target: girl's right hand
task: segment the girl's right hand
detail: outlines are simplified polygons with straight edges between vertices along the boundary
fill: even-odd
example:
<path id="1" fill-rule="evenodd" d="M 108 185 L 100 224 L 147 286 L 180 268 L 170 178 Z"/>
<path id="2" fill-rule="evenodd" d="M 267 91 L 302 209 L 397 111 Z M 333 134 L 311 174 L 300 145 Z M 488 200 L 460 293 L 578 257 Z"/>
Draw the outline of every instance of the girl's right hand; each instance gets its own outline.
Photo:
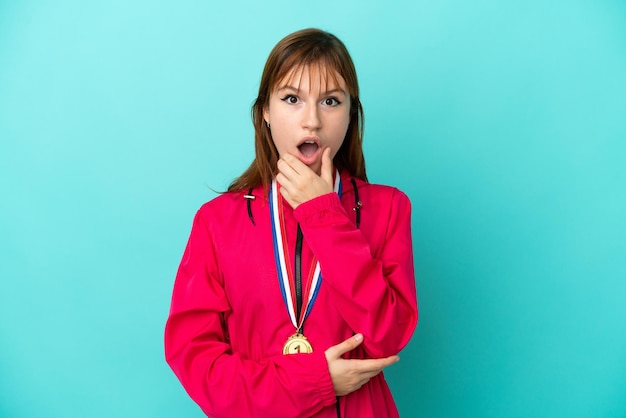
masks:
<path id="1" fill-rule="evenodd" d="M 344 396 L 358 389 L 379 373 L 385 368 L 399 361 L 399 356 L 396 355 L 384 358 L 376 359 L 345 359 L 340 356 L 354 349 L 362 343 L 363 339 L 362 334 L 357 334 L 340 343 L 325 350 L 325 354 L 334 388 L 337 396 Z"/>
<path id="2" fill-rule="evenodd" d="M 326 147 L 322 152 L 321 163 L 321 172 L 319 175 L 309 167 L 303 163 L 294 155 L 287 153 L 282 156 L 277 163 L 278 172 L 276 178 L 281 187 L 280 193 L 294 210 L 300 204 L 319 196 L 332 192 L 334 183 L 333 178 L 333 167 L 332 160 L 330 156 L 330 147 Z"/>

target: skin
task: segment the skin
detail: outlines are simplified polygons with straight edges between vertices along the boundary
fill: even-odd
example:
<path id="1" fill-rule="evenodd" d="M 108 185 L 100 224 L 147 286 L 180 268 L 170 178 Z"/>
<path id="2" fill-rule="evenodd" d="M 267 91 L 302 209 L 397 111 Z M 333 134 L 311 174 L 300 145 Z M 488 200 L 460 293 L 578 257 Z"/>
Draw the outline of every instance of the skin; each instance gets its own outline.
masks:
<path id="1" fill-rule="evenodd" d="M 277 165 L 278 171 L 277 180 L 281 187 L 281 193 L 293 208 L 301 203 L 321 195 L 332 192 L 332 160 L 343 143 L 350 120 L 350 98 L 344 79 L 337 75 L 337 84 L 320 66 L 311 66 L 291 71 L 270 95 L 269 103 L 264 110 L 264 119 L 270 126 L 272 137 L 280 158 Z M 313 158 L 307 158 L 300 153 L 298 147 L 306 138 L 315 142 L 320 146 Z"/>
<path id="2" fill-rule="evenodd" d="M 399 356 L 396 355 L 378 359 L 343 359 L 341 356 L 359 346 L 363 340 L 362 334 L 357 334 L 341 343 L 331 347 L 325 351 L 325 354 L 334 388 L 337 396 L 344 396 L 358 389 L 366 383 L 373 377 L 377 375 L 385 368 L 399 361 Z"/>
<path id="3" fill-rule="evenodd" d="M 295 208 L 302 203 L 333 191 L 333 167 L 332 160 L 343 143 L 349 123 L 350 113 L 350 101 L 345 81 L 337 74 L 338 85 L 331 78 L 325 79 L 323 71 L 318 67 L 305 67 L 298 71 L 292 71 L 270 96 L 269 104 L 264 110 L 264 119 L 270 126 L 271 134 L 280 157 L 277 165 L 278 171 L 276 179 L 280 186 L 280 192 L 291 207 Z M 325 355 L 336 395 L 343 396 L 357 390 L 385 368 L 399 361 L 398 355 L 377 359 L 342 359 L 343 355 L 359 346 L 363 341 L 363 334 L 357 334 L 344 341 L 327 349 Z M 298 146 L 305 138 L 313 139 L 321 146 L 313 158 L 307 158 L 300 153 Z"/>

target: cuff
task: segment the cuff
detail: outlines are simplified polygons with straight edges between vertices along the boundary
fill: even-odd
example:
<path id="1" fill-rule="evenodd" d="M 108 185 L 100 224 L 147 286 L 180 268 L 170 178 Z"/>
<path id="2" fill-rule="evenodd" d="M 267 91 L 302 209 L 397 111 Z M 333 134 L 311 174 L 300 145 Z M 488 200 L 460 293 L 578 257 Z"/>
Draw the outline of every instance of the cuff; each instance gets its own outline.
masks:
<path id="1" fill-rule="evenodd" d="M 317 197 L 298 205 L 294 211 L 294 216 L 298 222 L 302 223 L 313 216 L 319 215 L 321 213 L 329 210 L 336 211 L 343 211 L 339 197 L 334 191 Z"/>
<path id="2" fill-rule="evenodd" d="M 324 371 L 320 374 L 317 387 L 321 401 L 324 406 L 328 406 L 333 405 L 336 401 L 336 395 L 328 367 L 328 363 L 323 352 L 316 352 L 309 354 L 314 357 L 315 357 L 316 369 Z"/>

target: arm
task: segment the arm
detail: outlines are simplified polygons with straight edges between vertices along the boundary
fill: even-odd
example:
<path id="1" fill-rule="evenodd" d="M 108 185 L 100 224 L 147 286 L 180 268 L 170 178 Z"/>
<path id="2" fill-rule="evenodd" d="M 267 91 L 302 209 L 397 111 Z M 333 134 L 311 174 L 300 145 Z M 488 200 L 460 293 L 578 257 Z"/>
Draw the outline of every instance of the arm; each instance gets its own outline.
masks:
<path id="1" fill-rule="evenodd" d="M 239 353 L 233 352 L 229 344 L 223 317 L 231 309 L 220 276 L 210 231 L 198 212 L 175 282 L 170 313 L 165 330 L 165 350 L 166 360 L 194 401 L 208 414 L 215 416 L 308 416 L 335 402 L 335 395 L 324 353 L 319 352 L 306 355 L 277 355 L 258 362 L 247 359 Z"/>
<path id="2" fill-rule="evenodd" d="M 418 316 L 413 261 L 410 219 L 411 209 L 409 199 L 395 188 L 389 198 L 390 210 L 388 219 L 379 219 L 386 224 L 383 249 L 374 257 L 370 245 L 360 230 L 353 225 L 335 193 L 329 193 L 307 201 L 297 206 L 295 213 L 310 247 L 320 262 L 324 284 L 328 286 L 340 312 L 353 331 L 364 334 L 364 348 L 371 357 L 378 358 L 397 354 L 408 342 L 415 328 Z"/>

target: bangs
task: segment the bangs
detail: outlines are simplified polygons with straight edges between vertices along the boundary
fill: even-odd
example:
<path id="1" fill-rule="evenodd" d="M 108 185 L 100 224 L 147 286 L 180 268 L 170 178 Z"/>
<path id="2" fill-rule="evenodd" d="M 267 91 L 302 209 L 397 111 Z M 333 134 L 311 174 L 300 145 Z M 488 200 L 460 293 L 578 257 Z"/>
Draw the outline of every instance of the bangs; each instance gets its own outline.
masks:
<path id="1" fill-rule="evenodd" d="M 296 87 L 300 91 L 304 73 L 306 72 L 308 76 L 310 89 L 314 84 L 314 76 L 321 87 L 321 91 L 328 91 L 332 89 L 339 88 L 347 90 L 347 85 L 341 76 L 337 71 L 330 68 L 322 62 L 318 62 L 310 64 L 299 64 L 288 70 L 282 78 L 277 80 L 272 92 L 286 86 Z M 294 83 L 295 79 L 299 82 Z"/>
<path id="2" fill-rule="evenodd" d="M 334 88 L 340 88 L 345 89 L 350 96 L 354 97 L 359 94 L 353 91 L 342 67 L 340 59 L 327 51 L 327 54 L 321 55 L 319 49 L 315 48 L 309 54 L 297 53 L 291 54 L 283 61 L 281 66 L 275 73 L 275 77 L 271 81 L 269 91 L 274 91 L 287 85 L 291 85 L 300 89 L 300 84 L 305 70 L 308 74 L 309 80 L 313 80 L 316 76 L 323 91 L 327 91 Z M 298 86 L 293 85 L 294 80 L 298 80 Z"/>

